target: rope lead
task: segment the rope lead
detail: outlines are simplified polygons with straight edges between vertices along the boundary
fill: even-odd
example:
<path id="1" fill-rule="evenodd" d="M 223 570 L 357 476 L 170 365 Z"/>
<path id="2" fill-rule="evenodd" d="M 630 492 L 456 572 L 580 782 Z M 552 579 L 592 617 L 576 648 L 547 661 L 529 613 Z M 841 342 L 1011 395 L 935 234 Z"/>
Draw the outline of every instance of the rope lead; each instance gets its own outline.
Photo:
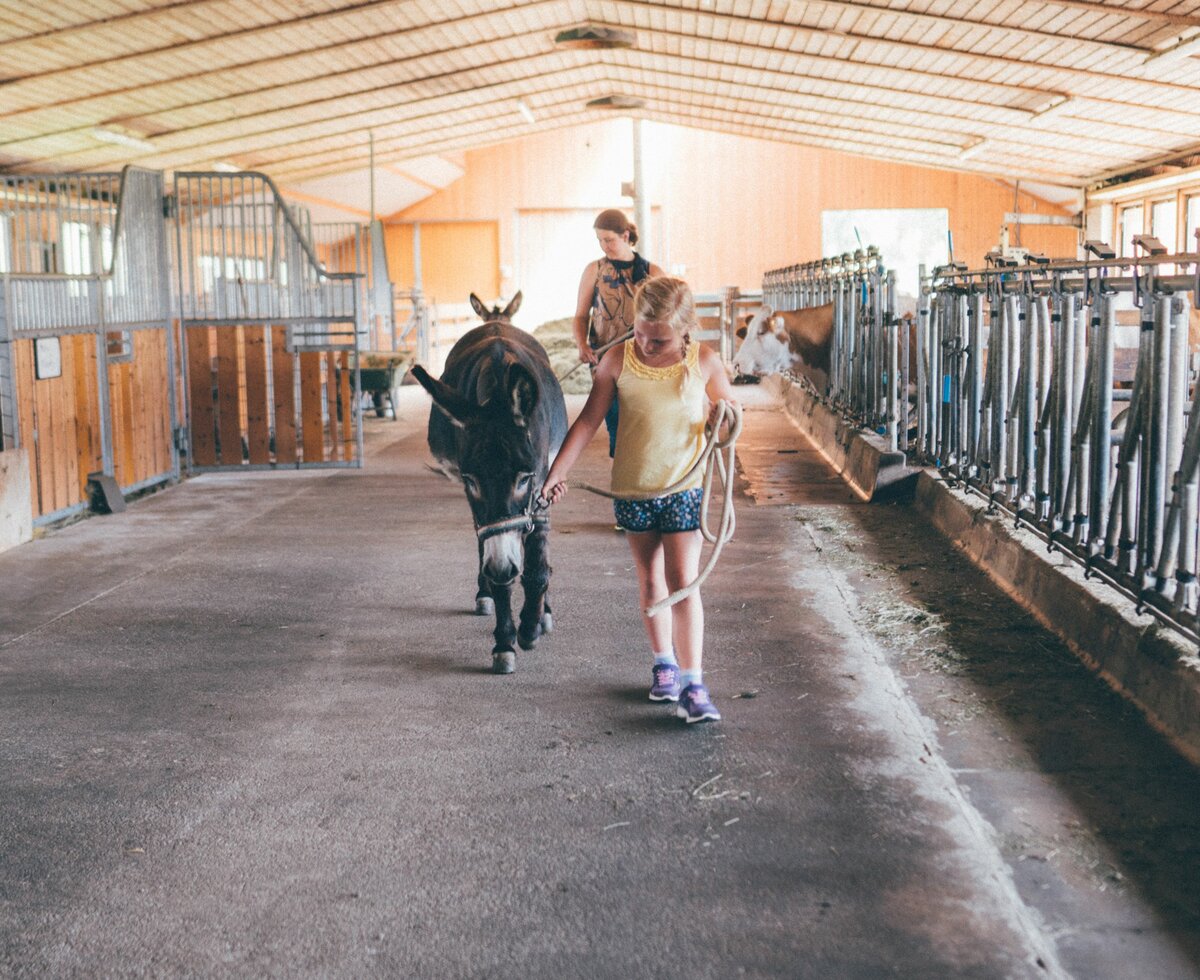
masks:
<path id="1" fill-rule="evenodd" d="M 718 413 L 714 424 L 707 427 L 705 443 L 701 453 L 686 473 L 671 486 L 663 490 L 639 494 L 623 495 L 622 499 L 649 500 L 677 492 L 704 466 L 704 473 L 701 509 L 701 532 L 704 540 L 714 545 L 704 566 L 694 581 L 646 609 L 647 616 L 654 616 L 697 591 L 714 567 L 722 549 L 734 534 L 736 519 L 733 503 L 733 487 L 736 458 L 736 442 L 742 427 L 742 410 L 722 399 L 717 403 Z M 719 473 L 722 484 L 722 509 L 718 529 L 715 534 L 709 529 L 708 512 L 712 491 L 714 470 Z M 588 483 L 569 481 L 567 485 L 615 500 L 617 495 Z M 719 438 L 720 428 L 728 420 L 729 428 L 725 438 Z"/>

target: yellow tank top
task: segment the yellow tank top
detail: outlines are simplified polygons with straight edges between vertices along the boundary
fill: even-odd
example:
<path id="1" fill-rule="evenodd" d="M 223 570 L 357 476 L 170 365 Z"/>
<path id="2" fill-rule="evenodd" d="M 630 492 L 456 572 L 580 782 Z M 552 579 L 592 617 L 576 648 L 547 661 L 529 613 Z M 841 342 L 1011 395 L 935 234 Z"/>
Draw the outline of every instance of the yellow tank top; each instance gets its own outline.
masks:
<path id="1" fill-rule="evenodd" d="M 685 361 L 663 368 L 649 367 L 637 357 L 635 343 L 631 340 L 625 343 L 623 366 L 617 381 L 619 420 L 611 482 L 612 492 L 619 495 L 661 491 L 681 479 L 702 452 L 707 409 L 704 381 L 699 366 L 699 345 L 693 342 L 688 347 Z M 702 486 L 703 474 L 699 471 L 681 490 Z"/>

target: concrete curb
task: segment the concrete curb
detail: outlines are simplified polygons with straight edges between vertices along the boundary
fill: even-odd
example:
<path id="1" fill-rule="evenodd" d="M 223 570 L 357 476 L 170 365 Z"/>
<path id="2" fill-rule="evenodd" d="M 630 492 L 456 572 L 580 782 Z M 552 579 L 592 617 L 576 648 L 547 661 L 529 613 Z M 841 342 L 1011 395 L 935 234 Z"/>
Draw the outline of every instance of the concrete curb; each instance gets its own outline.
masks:
<path id="1" fill-rule="evenodd" d="M 946 486 L 935 470 L 909 468 L 903 453 L 889 451 L 881 438 L 843 421 L 808 391 L 775 375 L 763 380 L 763 386 L 782 401 L 792 419 L 862 497 L 874 501 L 909 493 L 934 528 L 964 553 L 1018 603 L 1064 641 L 1080 659 L 1130 702 L 1192 762 L 1200 765 L 1200 655 L 1182 638 L 1148 614 L 1138 615 L 1134 603 L 1100 581 L 1086 579 L 1079 564 L 1059 551 L 1049 554 L 1043 540 L 999 514 L 989 515 L 983 498 Z"/>
<path id="2" fill-rule="evenodd" d="M 857 493 L 866 500 L 879 501 L 912 496 L 918 471 L 909 467 L 903 452 L 890 450 L 882 437 L 855 427 L 835 413 L 804 387 L 785 380 L 778 375 L 770 375 L 761 382 L 763 388 L 784 403 L 788 414 Z"/>
<path id="3" fill-rule="evenodd" d="M 1048 553 L 1045 542 L 1031 531 L 1015 527 L 1011 517 L 987 513 L 986 502 L 978 496 L 947 486 L 934 470 L 922 470 L 917 481 L 915 503 L 937 529 L 1046 627 L 1059 636 L 1085 664 L 1097 671 L 1112 688 L 1132 702 L 1192 762 L 1200 765 L 1200 655 L 1182 638 L 1148 614 L 1138 614 L 1134 603 L 1100 581 L 1085 579 L 1082 566 L 1059 551 Z"/>

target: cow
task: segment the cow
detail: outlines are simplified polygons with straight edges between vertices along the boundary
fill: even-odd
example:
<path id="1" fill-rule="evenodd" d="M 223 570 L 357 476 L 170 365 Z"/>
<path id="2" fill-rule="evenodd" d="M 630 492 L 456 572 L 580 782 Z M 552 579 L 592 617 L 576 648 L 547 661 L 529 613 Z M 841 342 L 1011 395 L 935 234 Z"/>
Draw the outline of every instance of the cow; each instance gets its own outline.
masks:
<path id="1" fill-rule="evenodd" d="M 737 336 L 744 338 L 732 361 L 736 375 L 759 376 L 774 373 L 789 373 L 807 378 L 821 393 L 826 390 L 831 361 L 831 346 L 834 322 L 833 303 L 799 310 L 775 312 L 770 305 L 764 305 L 745 326 L 737 330 Z M 915 314 L 904 305 L 897 303 L 901 308 L 900 329 L 907 332 L 909 341 L 909 370 L 910 388 L 917 378 L 917 358 Z"/>
<path id="2" fill-rule="evenodd" d="M 737 336 L 744 338 L 734 357 L 733 366 L 736 374 L 757 376 L 789 372 L 805 375 L 820 391 L 825 389 L 830 363 L 830 342 L 833 330 L 834 316 L 833 304 L 792 311 L 776 311 L 769 305 L 764 304 L 745 326 L 737 329 Z"/>
<path id="3" fill-rule="evenodd" d="M 418 364 L 411 373 L 433 398 L 428 427 L 428 445 L 443 472 L 463 482 L 478 538 L 479 565 L 475 609 L 477 615 L 495 614 L 492 672 L 512 674 L 516 663 L 514 639 L 524 651 L 533 648 L 541 634 L 551 631 L 552 617 L 547 595 L 551 572 L 548 557 L 549 515 L 538 510 L 539 495 L 553 456 L 557 454 L 567 431 L 567 415 L 562 390 L 543 347 L 529 334 L 510 324 L 522 298 L 519 291 L 505 309 L 487 309 L 474 293 L 470 304 L 485 322 L 464 335 L 450 350 L 441 380 L 435 380 Z M 518 628 L 514 627 L 510 594 L 519 575 L 525 595 Z"/>

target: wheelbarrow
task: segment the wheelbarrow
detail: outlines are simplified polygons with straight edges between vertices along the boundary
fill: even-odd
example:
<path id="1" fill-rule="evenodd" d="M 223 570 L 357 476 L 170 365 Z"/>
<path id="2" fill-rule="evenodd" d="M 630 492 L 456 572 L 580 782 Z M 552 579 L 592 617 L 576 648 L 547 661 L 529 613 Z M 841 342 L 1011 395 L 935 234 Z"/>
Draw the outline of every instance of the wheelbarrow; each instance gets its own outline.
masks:
<path id="1" fill-rule="evenodd" d="M 393 419 L 398 417 L 396 393 L 412 360 L 412 355 L 404 352 L 365 352 L 360 355 L 359 364 L 360 381 L 362 395 L 370 397 L 377 417 L 386 418 L 390 408 Z"/>

